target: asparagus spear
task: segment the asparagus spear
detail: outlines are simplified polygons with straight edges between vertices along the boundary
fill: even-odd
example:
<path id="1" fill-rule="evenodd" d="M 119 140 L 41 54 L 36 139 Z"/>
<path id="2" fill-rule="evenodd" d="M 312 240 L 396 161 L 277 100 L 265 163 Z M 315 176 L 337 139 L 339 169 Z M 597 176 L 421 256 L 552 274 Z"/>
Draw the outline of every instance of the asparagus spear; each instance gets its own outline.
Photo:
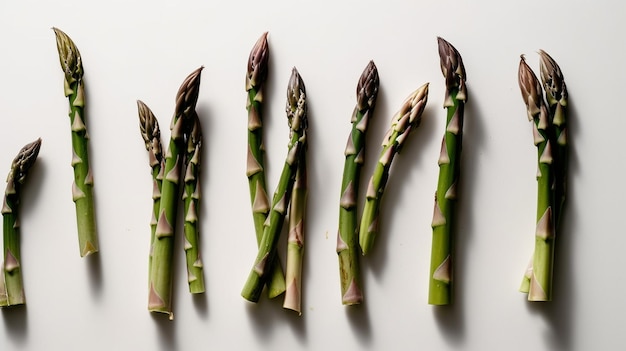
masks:
<path id="1" fill-rule="evenodd" d="M 195 294 L 205 292 L 203 266 L 200 256 L 199 243 L 198 213 L 201 195 L 200 188 L 200 168 L 202 141 L 202 134 L 200 121 L 194 110 L 193 113 L 192 127 L 187 142 L 187 146 L 185 162 L 184 193 L 183 197 L 184 205 L 185 225 L 184 223 L 185 243 L 184 247 L 186 255 L 187 270 L 189 289 L 191 293 Z"/>
<path id="2" fill-rule="evenodd" d="M 378 234 L 380 205 L 389 176 L 389 172 L 394 156 L 401 151 L 403 144 L 412 130 L 417 128 L 421 121 L 422 113 L 427 102 L 428 90 L 428 83 L 426 83 L 408 96 L 399 110 L 392 119 L 390 128 L 387 132 L 382 144 L 383 148 L 376 166 L 369 182 L 360 227 L 359 242 L 363 255 L 366 255 L 372 247 L 376 236 Z"/>
<path id="3" fill-rule="evenodd" d="M 36 160 L 41 146 L 41 138 L 24 146 L 12 162 L 11 169 L 7 178 L 7 184 L 5 192 L 4 201 L 1 212 L 3 216 L 3 231 L 4 263 L 2 267 L 3 276 L 1 277 L 3 288 L 0 294 L 0 307 L 19 305 L 25 304 L 25 299 L 22 274 L 20 246 L 20 231 L 19 216 L 20 194 L 21 188 L 25 181 L 27 173 Z"/>
<path id="4" fill-rule="evenodd" d="M 269 52 L 266 32 L 258 39 L 250 53 L 247 69 L 246 84 L 247 95 L 248 127 L 247 174 L 249 185 L 252 210 L 257 242 L 258 246 L 261 240 L 270 205 L 267 193 L 263 141 L 263 100 L 268 70 Z M 268 284 L 268 294 L 270 298 L 276 297 L 286 291 L 285 280 L 280 262 L 277 256 L 272 265 L 272 274 Z"/>
<path id="5" fill-rule="evenodd" d="M 552 124 L 548 110 L 541 95 L 542 89 L 540 82 L 527 64 L 523 56 L 520 61 L 518 78 L 522 97 L 525 103 L 529 120 L 533 122 L 533 132 L 534 142 L 538 151 L 538 168 L 537 173 L 538 189 L 537 212 L 537 224 L 535 234 L 535 248 L 532 266 L 532 273 L 530 277 L 528 295 L 530 301 L 547 301 L 551 300 L 552 268 L 554 253 L 554 243 L 555 233 L 553 212 L 554 194 L 552 189 L 553 181 L 553 155 L 551 137 Z M 524 282 L 521 289 L 525 288 Z"/>
<path id="6" fill-rule="evenodd" d="M 307 147 L 305 139 L 302 146 L 303 149 L 299 158 L 289 209 L 289 231 L 287 251 L 286 280 L 288 284 L 286 290 L 283 307 L 297 312 L 301 316 L 302 275 L 303 255 L 304 251 L 305 217 L 307 190 L 306 149 Z"/>
<path id="7" fill-rule="evenodd" d="M 242 296 L 249 301 L 257 302 L 264 284 L 268 278 L 271 264 L 276 256 L 276 248 L 286 213 L 290 200 L 298 164 L 306 142 L 307 118 L 307 110 L 305 86 L 297 70 L 293 68 L 287 91 L 287 104 L 286 109 L 290 133 L 290 138 L 286 160 L 275 192 L 273 196 L 271 208 L 268 218 L 268 223 L 264 230 L 256 259 L 242 291 Z"/>
<path id="8" fill-rule="evenodd" d="M 566 85 L 560 68 L 554 59 L 544 51 L 540 49 L 540 74 L 551 119 L 553 128 L 552 138 L 553 142 L 554 164 L 553 170 L 555 179 L 555 193 L 554 222 L 558 233 L 558 228 L 562 218 L 562 213 L 566 197 L 566 176 L 568 160 L 567 121 L 566 115 L 568 95 Z"/>
<path id="9" fill-rule="evenodd" d="M 93 175 L 90 168 L 88 147 L 89 137 L 86 129 L 84 108 L 85 102 L 82 59 L 80 53 L 72 40 L 63 32 L 57 28 L 53 28 L 55 34 L 60 63 L 65 75 L 64 86 L 64 92 L 69 101 L 70 108 L 69 112 L 73 155 L 71 163 L 74 171 L 74 181 L 72 187 L 72 198 L 75 203 L 80 255 L 83 257 L 98 251 L 98 240 L 94 207 L 93 190 Z"/>
<path id="10" fill-rule="evenodd" d="M 559 231 L 559 227 L 562 220 L 562 214 L 566 196 L 566 178 L 568 159 L 567 122 L 566 114 L 568 94 L 562 73 L 557 63 L 544 51 L 540 49 L 540 73 L 549 112 L 549 119 L 552 123 L 552 132 L 550 135 L 550 141 L 553 148 L 553 154 L 552 167 L 554 182 L 553 192 L 554 191 L 553 217 L 555 236 Z M 534 254 L 526 271 L 524 277 L 520 291 L 528 293 L 530 288 L 534 262 Z"/>
<path id="11" fill-rule="evenodd" d="M 168 148 L 166 154 L 160 206 L 153 248 L 152 265 L 150 276 L 148 309 L 152 312 L 167 313 L 172 320 L 173 318 L 171 303 L 173 254 L 179 186 L 185 149 L 185 134 L 189 132 L 190 126 L 195 114 L 195 108 L 198 98 L 202 66 L 189 75 L 182 84 L 177 94 L 175 110 L 170 127 L 171 133 Z"/>
<path id="12" fill-rule="evenodd" d="M 158 121 L 152 112 L 146 104 L 138 100 L 137 102 L 138 108 L 138 112 L 140 123 L 140 131 L 144 141 L 146 149 L 149 155 L 149 164 L 152 170 L 153 186 L 153 191 L 152 195 L 153 203 L 153 207 L 152 216 L 150 224 L 151 228 L 149 261 L 149 272 L 148 276 L 150 276 L 153 246 L 157 222 L 157 218 L 160 206 L 162 182 L 163 176 L 162 171 L 164 167 L 163 160 L 161 139 L 160 134 L 160 129 Z"/>
<path id="13" fill-rule="evenodd" d="M 365 157 L 365 139 L 369 120 L 373 115 L 379 87 L 379 78 L 377 68 L 372 60 L 370 61 L 363 72 L 357 85 L 357 103 L 352 116 L 352 128 L 347 142 L 341 191 L 339 215 L 339 228 L 337 236 L 337 252 L 339 260 L 339 267 L 342 303 L 346 305 L 360 304 L 363 300 L 358 249 L 358 238 L 357 205 L 361 171 Z"/>
<path id="14" fill-rule="evenodd" d="M 447 110 L 446 127 L 442 143 L 441 152 L 438 162 L 440 169 L 435 199 L 433 219 L 432 223 L 433 233 L 432 240 L 428 304 L 441 305 L 451 304 L 452 300 L 452 228 L 454 224 L 455 210 L 457 195 L 457 188 L 460 172 L 460 165 L 462 145 L 462 136 L 464 116 L 464 107 L 467 100 L 466 82 L 466 75 L 461 56 L 453 46 L 442 38 L 438 38 L 438 46 L 441 69 L 445 78 L 446 88 L 444 106 Z"/>

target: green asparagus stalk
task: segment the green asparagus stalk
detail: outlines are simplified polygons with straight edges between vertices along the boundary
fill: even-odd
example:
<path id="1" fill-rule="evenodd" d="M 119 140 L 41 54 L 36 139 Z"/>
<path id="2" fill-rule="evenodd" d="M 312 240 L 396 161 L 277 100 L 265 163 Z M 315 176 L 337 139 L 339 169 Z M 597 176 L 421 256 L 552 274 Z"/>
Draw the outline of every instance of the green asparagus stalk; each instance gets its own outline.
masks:
<path id="1" fill-rule="evenodd" d="M 149 164 L 151 168 L 153 183 L 153 194 L 152 192 L 153 206 L 152 217 L 150 223 L 151 228 L 149 262 L 149 277 L 151 272 L 153 246 L 157 223 L 157 218 L 160 207 L 162 182 L 163 176 L 162 171 L 164 167 L 163 160 L 161 139 L 160 134 L 160 129 L 158 121 L 152 112 L 146 104 L 139 100 L 137 101 L 140 126 L 140 131 L 144 141 L 146 149 L 149 155 Z"/>
<path id="2" fill-rule="evenodd" d="M 394 156 L 401 151 L 402 146 L 412 130 L 417 128 L 421 121 L 422 114 L 427 102 L 428 90 L 428 82 L 409 95 L 402 105 L 400 109 L 393 117 L 391 122 L 391 126 L 383 140 L 382 147 L 382 151 L 369 182 L 360 227 L 359 241 L 363 256 L 370 252 L 379 229 L 379 217 L 381 202 L 388 179 L 390 169 Z"/>
<path id="3" fill-rule="evenodd" d="M 457 196 L 457 186 L 460 174 L 460 165 L 462 146 L 462 137 L 464 117 L 464 107 L 467 100 L 466 75 L 461 56 L 453 46 L 442 38 L 438 38 L 438 46 L 441 69 L 445 79 L 446 87 L 444 106 L 447 110 L 446 127 L 442 143 L 441 151 L 438 162 L 440 169 L 435 199 L 432 227 L 433 228 L 429 286 L 429 304 L 438 305 L 446 305 L 452 303 L 452 231 L 455 219 L 455 211 Z"/>
<path id="4" fill-rule="evenodd" d="M 545 96 L 552 122 L 553 129 L 552 138 L 553 141 L 554 165 L 553 169 L 555 181 L 555 194 L 554 221 L 557 234 L 562 217 L 562 213 L 566 198 L 566 177 L 568 161 L 567 118 L 566 119 L 568 94 L 565 82 L 560 68 L 554 59 L 544 51 L 540 49 L 540 74 L 545 93 Z"/>
<path id="5" fill-rule="evenodd" d="M 554 194 L 553 215 L 555 237 L 558 233 L 562 219 L 562 214 L 565 203 L 566 196 L 568 153 L 567 128 L 567 121 L 566 114 L 568 94 L 562 73 L 557 63 L 544 51 L 540 49 L 540 73 L 550 117 L 552 124 L 552 132 L 550 136 L 550 140 L 553 154 L 552 167 L 554 182 L 553 190 Z M 534 254 L 525 272 L 520 291 L 527 293 L 530 291 L 531 280 L 533 272 L 534 258 Z"/>
<path id="6" fill-rule="evenodd" d="M 72 198 L 75 203 L 80 255 L 84 257 L 98 251 L 98 240 L 94 207 L 93 190 L 93 175 L 90 168 L 88 146 L 89 138 L 85 123 L 85 100 L 82 59 L 80 53 L 72 40 L 63 32 L 57 28 L 53 28 L 55 35 L 61 67 L 65 74 L 64 87 L 64 92 L 69 101 L 70 108 L 69 113 L 71 128 L 71 135 L 73 156 L 71 162 L 74 172 L 74 181 L 72 187 Z"/>
<path id="7" fill-rule="evenodd" d="M 276 248 L 286 213 L 289 205 L 298 164 L 306 142 L 307 118 L 307 108 L 305 86 L 297 70 L 293 68 L 287 91 L 287 105 L 286 109 L 290 133 L 290 138 L 286 160 L 275 192 L 273 196 L 271 208 L 268 218 L 268 223 L 264 230 L 256 259 L 241 294 L 246 299 L 253 302 L 258 302 L 261 291 L 269 276 L 271 265 L 276 256 Z"/>
<path id="8" fill-rule="evenodd" d="M 149 296 L 148 309 L 152 312 L 167 313 L 172 320 L 173 318 L 171 299 L 173 274 L 173 261 L 177 208 L 182 167 L 186 145 L 185 136 L 189 131 L 194 115 L 199 92 L 202 66 L 189 75 L 182 84 L 177 94 L 175 110 L 170 127 L 171 133 L 168 149 L 165 155 L 165 164 L 160 206 L 153 248 L 152 267 L 150 273 Z"/>
<path id="9" fill-rule="evenodd" d="M 541 84 L 522 56 L 520 62 L 518 80 L 523 99 L 525 103 L 529 120 L 533 122 L 533 132 L 534 142 L 538 151 L 538 167 L 537 174 L 538 188 L 537 211 L 537 224 L 535 234 L 535 246 L 532 271 L 528 285 L 528 299 L 532 301 L 551 301 L 552 285 L 552 268 L 553 264 L 555 231 L 553 212 L 554 205 L 553 180 L 553 155 L 551 137 L 552 124 L 548 110 L 543 100 Z M 526 283 L 522 283 L 522 289 L 525 288 Z"/>
<path id="10" fill-rule="evenodd" d="M 266 32 L 258 39 L 250 53 L 247 69 L 246 82 L 247 97 L 248 127 L 247 174 L 249 185 L 251 204 L 256 235 L 257 245 L 259 245 L 262 237 L 270 205 L 266 185 L 265 167 L 263 143 L 263 100 L 268 71 L 269 52 Z M 268 282 L 268 294 L 271 299 L 285 292 L 285 279 L 280 261 L 277 256 L 272 265 L 272 275 Z"/>
<path id="11" fill-rule="evenodd" d="M 2 267 L 3 276 L 1 277 L 3 290 L 0 294 L 0 307 L 19 305 L 25 304 L 25 298 L 23 284 L 20 245 L 20 231 L 19 216 L 20 194 L 21 188 L 25 181 L 27 173 L 36 160 L 41 146 L 41 138 L 24 146 L 12 162 L 11 169 L 7 178 L 7 184 L 2 208 L 3 222 L 3 231 L 4 263 Z"/>
<path id="12" fill-rule="evenodd" d="M 185 222 L 184 225 L 185 241 L 184 248 L 186 255 L 187 270 L 189 290 L 192 294 L 203 293 L 205 290 L 203 267 L 199 249 L 199 237 L 198 214 L 201 196 L 200 185 L 200 169 L 202 142 L 202 134 L 200 121 L 194 110 L 193 116 L 192 127 L 187 142 L 184 184 L 184 196 L 183 194 Z"/>
<path id="13" fill-rule="evenodd" d="M 283 307 L 295 311 L 301 316 L 302 284 L 302 272 L 304 248 L 305 228 L 305 218 L 307 190 L 306 149 L 307 147 L 305 139 L 302 146 L 303 150 L 299 159 L 289 209 L 289 231 L 287 249 L 286 279 L 287 283 Z"/>
<path id="14" fill-rule="evenodd" d="M 377 68 L 371 60 L 361 75 L 357 87 L 357 104 L 352 115 L 352 127 L 344 154 L 345 158 L 340 200 L 339 217 L 339 228 L 337 236 L 337 252 L 339 260 L 339 267 L 342 302 L 345 305 L 353 305 L 360 304 L 363 300 L 362 286 L 359 259 L 358 236 L 357 205 L 361 171 L 365 157 L 365 141 L 368 124 L 370 119 L 373 115 L 379 87 L 379 78 Z"/>

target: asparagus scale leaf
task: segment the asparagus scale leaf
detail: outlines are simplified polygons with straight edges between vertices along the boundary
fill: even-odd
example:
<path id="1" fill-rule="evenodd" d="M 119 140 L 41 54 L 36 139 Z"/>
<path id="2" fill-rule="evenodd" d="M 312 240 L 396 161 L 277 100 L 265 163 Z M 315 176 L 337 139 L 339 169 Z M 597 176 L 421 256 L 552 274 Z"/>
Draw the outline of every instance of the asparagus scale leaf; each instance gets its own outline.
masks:
<path id="1" fill-rule="evenodd" d="M 252 211 L 257 242 L 258 246 L 261 240 L 270 206 L 270 202 L 267 193 L 263 140 L 263 101 L 265 93 L 265 85 L 268 73 L 269 51 L 267 37 L 267 31 L 258 39 L 250 53 L 248 62 L 246 79 L 248 124 L 248 130 L 247 171 Z M 272 274 L 268 282 L 268 295 L 272 299 L 286 291 L 285 279 L 280 261 L 277 256 L 272 264 Z"/>
<path id="2" fill-rule="evenodd" d="M 57 28 L 53 28 L 55 34 L 60 63 L 65 76 L 64 85 L 64 91 L 70 106 L 69 113 L 71 128 L 72 149 L 73 153 L 71 162 L 74 172 L 74 181 L 72 187 L 72 198 L 75 203 L 80 255 L 84 257 L 98 251 L 98 240 L 94 207 L 93 188 L 93 175 L 90 167 L 88 147 L 89 139 L 86 126 L 85 105 L 85 92 L 83 78 L 83 68 L 81 55 L 76 46 L 69 36 Z"/>
<path id="3" fill-rule="evenodd" d="M 258 302 L 263 286 L 269 277 L 271 270 L 271 263 L 275 260 L 277 244 L 290 201 L 299 161 L 307 140 L 307 129 L 308 125 L 306 95 L 304 83 L 298 71 L 294 68 L 288 85 L 286 110 L 290 132 L 290 138 L 287 155 L 280 178 L 272 199 L 271 207 L 255 261 L 241 293 L 244 298 L 252 302 Z"/>
<path id="4" fill-rule="evenodd" d="M 532 268 L 526 271 L 530 276 L 523 282 L 520 290 L 524 291 L 528 288 L 528 299 L 532 301 L 551 301 L 555 235 L 553 177 L 553 165 L 554 161 L 552 141 L 552 123 L 550 115 L 542 96 L 542 88 L 541 84 L 522 56 L 519 67 L 518 80 L 523 99 L 526 106 L 529 120 L 533 122 L 533 137 L 538 153 L 538 163 L 537 178 L 538 186 L 537 209 L 537 223 L 535 233 L 535 248 L 532 263 Z"/>
<path id="5" fill-rule="evenodd" d="M 171 132 L 168 148 L 165 154 L 165 166 L 163 170 L 163 174 L 160 209 L 158 215 L 152 254 L 152 266 L 150 270 L 149 296 L 148 307 L 149 311 L 154 312 L 166 313 L 173 320 L 172 303 L 173 260 L 178 199 L 179 195 L 179 186 L 183 178 L 181 174 L 185 156 L 186 142 L 186 135 L 189 131 L 195 115 L 195 109 L 199 93 L 202 66 L 190 74 L 184 81 L 177 92 L 175 110 L 170 127 Z"/>
<path id="6" fill-rule="evenodd" d="M 366 199 L 360 224 L 359 241 L 363 256 L 366 255 L 372 248 L 379 229 L 379 218 L 381 203 L 386 185 L 389 177 L 389 173 L 392 162 L 396 154 L 400 152 L 403 145 L 412 130 L 416 129 L 420 124 L 423 111 L 427 103 L 428 89 L 429 84 L 427 83 L 422 86 L 413 92 L 406 98 L 398 112 L 394 115 L 391 121 L 391 126 L 383 140 L 381 153 L 369 182 L 366 194 Z"/>
<path id="7" fill-rule="evenodd" d="M 359 257 L 357 205 L 361 171 L 365 158 L 365 140 L 369 122 L 373 115 L 379 88 L 379 78 L 377 68 L 372 60 L 370 61 L 361 75 L 356 89 L 357 97 L 357 103 L 351 118 L 352 126 L 344 154 L 345 158 L 340 200 L 339 217 L 339 227 L 337 235 L 337 251 L 339 263 L 339 267 L 342 303 L 346 305 L 356 305 L 362 303 L 363 297 Z"/>
<path id="8" fill-rule="evenodd" d="M 1 212 L 3 216 L 3 237 L 4 259 L 2 267 L 2 277 L 0 277 L 0 307 L 22 305 L 26 303 L 23 284 L 21 255 L 19 214 L 20 196 L 21 188 L 25 181 L 27 173 L 37 159 L 41 145 L 41 140 L 40 138 L 26 145 L 22 148 L 12 162 L 11 169 L 7 178 L 7 185 L 5 191 L 4 200 Z"/>
<path id="9" fill-rule="evenodd" d="M 457 185 L 459 181 L 464 117 L 464 107 L 467 100 L 466 75 L 461 56 L 453 46 L 442 38 L 438 38 L 438 45 L 441 69 L 445 79 L 446 90 L 444 102 L 444 107 L 447 111 L 446 125 L 438 163 L 440 168 L 434 206 L 432 225 L 433 233 L 432 237 L 431 256 L 428 303 L 435 305 L 446 305 L 452 302 L 452 249 L 453 244 L 452 234 L 455 218 L 455 211 L 457 196 Z"/>

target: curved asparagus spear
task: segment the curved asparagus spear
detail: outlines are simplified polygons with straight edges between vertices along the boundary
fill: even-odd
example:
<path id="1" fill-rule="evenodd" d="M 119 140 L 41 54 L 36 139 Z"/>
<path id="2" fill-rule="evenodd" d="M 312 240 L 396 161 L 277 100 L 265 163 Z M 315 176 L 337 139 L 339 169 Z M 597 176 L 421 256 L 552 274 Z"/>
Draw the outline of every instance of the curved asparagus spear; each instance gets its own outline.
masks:
<path id="1" fill-rule="evenodd" d="M 533 122 L 533 132 L 534 142 L 538 151 L 538 168 L 537 173 L 538 189 L 537 212 L 537 224 L 535 234 L 535 248 L 531 274 L 529 283 L 528 299 L 532 301 L 547 301 L 551 300 L 552 284 L 552 266 L 554 254 L 554 227 L 553 206 L 554 200 L 552 188 L 553 180 L 553 155 L 551 139 L 551 131 L 552 125 L 547 108 L 543 100 L 541 84 L 522 56 L 520 62 L 518 80 L 523 99 L 526 105 L 529 120 Z"/>
<path id="2" fill-rule="evenodd" d="M 286 280 L 288 284 L 286 288 L 285 297 L 283 307 L 297 312 L 301 315 L 302 276 L 305 230 L 305 218 L 307 190 L 306 149 L 307 147 L 305 139 L 302 146 L 303 149 L 299 160 L 289 208 L 289 232 L 287 248 Z"/>
<path id="3" fill-rule="evenodd" d="M 305 86 L 298 72 L 294 67 L 289 83 L 287 93 L 287 105 L 286 109 L 290 131 L 290 138 L 286 160 L 273 198 L 267 226 L 265 228 L 256 259 L 241 294 L 246 299 L 253 302 L 257 302 L 263 287 L 269 276 L 271 262 L 276 258 L 276 248 L 286 213 L 289 205 L 299 159 L 306 143 L 307 117 L 307 110 Z"/>
<path id="4" fill-rule="evenodd" d="M 264 153 L 263 144 L 263 100 L 268 71 L 269 52 L 266 32 L 258 39 L 250 53 L 247 69 L 246 82 L 247 97 L 248 127 L 247 174 L 249 185 L 252 210 L 257 242 L 259 244 L 263 234 L 264 226 L 270 206 L 266 185 Z M 286 290 L 285 281 L 280 261 L 277 257 L 272 265 L 272 275 L 268 282 L 268 294 L 270 298 L 276 297 Z"/>
<path id="5" fill-rule="evenodd" d="M 338 253 L 342 303 L 346 305 L 360 304 L 363 300 L 358 248 L 358 232 L 357 211 L 358 195 L 361 171 L 365 157 L 365 139 L 369 120 L 373 115 L 379 87 L 379 78 L 377 68 L 372 60 L 370 61 L 363 72 L 357 85 L 357 103 L 351 119 L 352 127 L 344 154 L 345 158 L 340 200 L 339 219 L 339 229 L 337 235 L 337 255 Z"/>
<path id="6" fill-rule="evenodd" d="M 200 188 L 200 167 L 202 143 L 202 134 L 200 121 L 194 110 L 191 130 L 188 137 L 185 161 L 184 193 L 183 197 L 185 222 L 184 226 L 185 240 L 184 248 L 186 255 L 187 270 L 189 289 L 191 293 L 195 294 L 205 292 L 204 278 L 202 261 L 200 256 L 199 245 L 198 213 L 201 195 Z"/>
<path id="7" fill-rule="evenodd" d="M 392 119 L 390 128 L 387 132 L 382 144 L 383 148 L 378 161 L 368 185 L 365 205 L 363 211 L 360 227 L 359 242 L 363 255 L 366 255 L 372 247 L 379 228 L 379 218 L 380 206 L 386 184 L 389 176 L 389 172 L 394 156 L 400 151 L 406 139 L 412 130 L 417 128 L 421 121 L 422 113 L 427 102 L 428 90 L 428 82 L 409 95 Z"/>
<path id="8" fill-rule="evenodd" d="M 150 223 L 151 228 L 150 243 L 149 266 L 149 277 L 151 269 L 153 250 L 153 246 L 157 222 L 157 218 L 160 207 L 161 193 L 163 175 L 162 171 L 164 167 L 163 160 L 161 139 L 160 134 L 160 129 L 158 121 L 152 112 L 146 104 L 137 100 L 140 131 L 149 155 L 149 164 L 152 170 L 153 186 L 153 194 L 152 192 L 153 206 L 152 217 Z"/>
<path id="9" fill-rule="evenodd" d="M 148 307 L 149 311 L 169 314 L 170 319 L 173 319 L 171 304 L 173 254 L 176 223 L 177 205 L 178 201 L 180 177 L 186 144 L 185 143 L 185 135 L 189 130 L 192 119 L 194 115 L 199 92 L 202 66 L 189 75 L 182 84 L 176 96 L 176 105 L 170 128 L 171 134 L 167 152 L 166 151 L 164 174 L 162 185 L 161 201 L 157 223 L 153 248 L 152 267 L 150 271 L 149 298 Z"/>
<path id="10" fill-rule="evenodd" d="M 467 98 L 465 69 L 460 55 L 454 47 L 442 38 L 438 38 L 438 45 L 441 69 L 445 78 L 446 90 L 444 106 L 447 110 L 446 127 L 442 143 L 441 152 L 438 162 L 440 169 L 435 199 L 434 210 L 432 225 L 433 230 L 431 256 L 428 303 L 436 305 L 444 305 L 452 303 L 452 229 L 455 218 L 455 209 L 457 197 L 457 185 L 459 180 L 464 114 L 464 108 Z"/>
<path id="11" fill-rule="evenodd" d="M 73 150 L 72 164 L 74 172 L 74 181 L 72 187 L 72 197 L 75 202 L 80 255 L 83 257 L 98 251 L 98 241 L 94 208 L 93 191 L 93 175 L 90 168 L 88 146 L 89 139 L 85 123 L 85 115 L 84 111 L 85 101 L 82 60 L 79 52 L 73 41 L 63 32 L 57 28 L 53 28 L 55 35 L 61 66 L 65 74 L 64 87 L 65 94 L 68 98 L 70 107 L 69 115 L 71 126 L 72 152 Z"/>
<path id="12" fill-rule="evenodd" d="M 26 304 L 23 285 L 21 260 L 20 243 L 19 215 L 20 195 L 21 187 L 25 181 L 27 173 L 36 160 L 41 146 L 41 138 L 24 146 L 12 162 L 11 169 L 7 178 L 7 184 L 2 208 L 3 222 L 3 232 L 4 262 L 2 268 L 3 275 L 0 278 L 3 282 L 4 287 L 2 292 L 0 292 L 0 307 Z"/>

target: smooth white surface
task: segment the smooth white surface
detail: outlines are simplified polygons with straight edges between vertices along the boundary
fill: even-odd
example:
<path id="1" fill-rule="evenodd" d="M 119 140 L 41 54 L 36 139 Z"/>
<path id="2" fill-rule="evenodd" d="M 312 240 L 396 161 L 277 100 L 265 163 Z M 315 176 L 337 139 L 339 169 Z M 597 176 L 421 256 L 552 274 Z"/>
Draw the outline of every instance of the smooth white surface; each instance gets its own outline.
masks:
<path id="1" fill-rule="evenodd" d="M 22 200 L 22 252 L 28 307 L 1 311 L 0 350 L 190 350 L 195 349 L 340 350 L 616 350 L 626 345 L 626 286 L 623 277 L 625 237 L 623 228 L 624 164 L 621 141 L 626 123 L 621 108 L 626 52 L 623 43 L 625 3 L 614 1 L 256 1 L 5 1 L 0 7 L 0 141 L 0 173 L 6 172 L 19 147 L 41 136 L 44 144 Z M 271 69 L 267 98 L 266 131 L 270 189 L 275 186 L 286 149 L 285 90 L 291 68 L 296 65 L 306 83 L 310 110 L 309 182 L 303 316 L 282 309 L 282 299 L 249 304 L 239 294 L 256 252 L 245 171 L 246 129 L 244 77 L 249 50 L 263 31 L 270 31 Z M 147 313 L 147 268 L 151 185 L 146 152 L 139 134 L 135 100 L 143 99 L 159 117 L 166 138 L 177 89 L 185 76 L 204 64 L 198 109 L 205 136 L 202 217 L 202 247 L 207 287 L 205 296 L 189 296 L 180 247 L 178 251 L 174 322 Z M 367 304 L 353 309 L 341 305 L 335 244 L 343 154 L 358 76 L 371 58 L 377 63 L 381 79 L 378 105 L 368 139 L 368 159 L 362 179 L 366 184 L 389 120 L 409 92 L 426 82 L 432 83 L 424 120 L 394 164 L 385 197 L 382 230 L 372 255 L 362 260 Z M 532 250 L 536 191 L 535 172 L 536 153 L 517 84 L 519 54 L 526 54 L 531 67 L 538 69 L 537 49 L 547 50 L 562 67 L 570 93 L 571 141 L 570 195 L 563 235 L 558 240 L 554 302 L 531 304 L 516 290 Z M 433 198 L 438 173 L 437 160 L 445 115 L 442 105 L 444 92 L 435 37 L 446 38 L 461 52 L 467 70 L 469 94 L 466 115 L 456 274 L 456 304 L 438 309 L 426 304 Z M 71 191 L 69 123 L 52 25 L 70 34 L 82 53 L 86 73 L 88 117 L 101 248 L 100 255 L 79 259 Z"/>

